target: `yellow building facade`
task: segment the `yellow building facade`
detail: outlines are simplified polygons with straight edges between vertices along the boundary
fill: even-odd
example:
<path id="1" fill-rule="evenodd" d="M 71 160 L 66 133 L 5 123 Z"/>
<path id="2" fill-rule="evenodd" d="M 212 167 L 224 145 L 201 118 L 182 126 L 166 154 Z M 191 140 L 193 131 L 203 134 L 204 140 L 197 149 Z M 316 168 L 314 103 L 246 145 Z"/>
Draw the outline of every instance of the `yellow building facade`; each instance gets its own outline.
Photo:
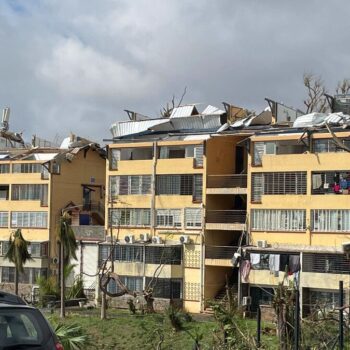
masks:
<path id="1" fill-rule="evenodd" d="M 86 146 L 73 149 L 44 148 L 7 150 L 0 162 L 0 215 L 1 219 L 0 238 L 0 271 L 0 283 L 3 289 L 14 291 L 14 265 L 4 258 L 7 251 L 9 237 L 14 230 L 21 229 L 24 238 L 30 242 L 29 251 L 33 259 L 25 264 L 25 273 L 20 276 L 20 293 L 29 298 L 31 294 L 31 288 L 36 282 L 37 276 L 57 275 L 59 263 L 57 245 L 57 230 L 60 217 L 63 211 L 71 211 L 72 207 L 79 208 L 82 214 L 91 213 L 91 203 L 100 203 L 102 208 L 104 205 L 105 157 L 94 147 Z M 74 228 L 80 229 L 79 219 L 74 224 Z M 102 213 L 102 222 L 98 225 L 104 225 L 104 212 Z M 104 238 L 104 226 L 101 226 Z"/>
<path id="2" fill-rule="evenodd" d="M 250 152 L 248 163 L 248 193 L 249 245 L 247 249 L 251 256 L 251 269 L 248 276 L 242 279 L 244 294 L 251 296 L 254 310 L 258 303 L 265 303 L 272 299 L 268 295 L 276 285 L 284 279 L 284 269 L 288 270 L 289 280 L 295 283 L 300 290 L 303 313 L 308 314 L 316 301 L 328 303 L 330 308 L 337 304 L 339 281 L 343 281 L 348 298 L 350 283 L 350 261 L 344 252 L 350 240 L 350 173 L 347 167 L 350 154 L 337 146 L 332 137 L 324 128 L 307 134 L 299 130 L 276 130 L 257 134 L 251 137 Z M 336 134 L 342 144 L 347 145 L 350 133 L 339 129 Z M 279 268 L 274 265 L 288 257 L 295 262 L 299 259 L 299 268 L 291 267 L 291 260 Z"/>
<path id="3" fill-rule="evenodd" d="M 233 271 L 231 259 L 237 247 L 241 231 L 245 229 L 246 209 L 246 172 L 247 158 L 244 149 L 236 144 L 248 136 L 239 134 L 216 137 L 212 134 L 181 134 L 171 137 L 167 133 L 150 137 L 144 137 L 137 140 L 118 140 L 108 146 L 108 157 L 106 171 L 106 225 L 107 235 L 117 240 L 117 247 L 114 268 L 128 289 L 141 291 L 146 288 L 156 275 L 157 281 L 153 287 L 156 300 L 180 300 L 184 308 L 191 312 L 202 312 L 207 306 L 207 301 L 215 298 L 225 285 L 227 278 L 234 283 L 238 283 L 238 273 L 232 278 Z M 106 259 L 111 251 L 108 243 L 100 247 L 100 259 Z"/>

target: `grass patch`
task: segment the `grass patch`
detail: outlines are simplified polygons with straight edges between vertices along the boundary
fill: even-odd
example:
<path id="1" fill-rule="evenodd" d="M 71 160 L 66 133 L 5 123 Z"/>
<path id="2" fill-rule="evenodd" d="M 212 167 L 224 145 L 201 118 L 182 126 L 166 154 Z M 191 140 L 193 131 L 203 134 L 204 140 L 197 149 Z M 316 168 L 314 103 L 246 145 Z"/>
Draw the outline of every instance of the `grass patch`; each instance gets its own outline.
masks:
<path id="1" fill-rule="evenodd" d="M 165 336 L 162 345 L 162 349 L 177 350 L 184 350 L 193 348 L 194 341 L 193 337 L 197 334 L 202 334 L 202 338 L 200 342 L 202 349 L 213 349 L 213 334 L 217 327 L 216 323 L 208 317 L 201 316 L 195 317 L 192 321 L 184 323 L 184 329 L 176 332 L 172 328 L 168 318 L 164 314 L 140 315 L 141 314 L 131 315 L 128 311 L 111 309 L 107 310 L 108 320 L 100 320 L 99 310 L 74 311 L 70 311 L 63 323 L 68 324 L 74 323 L 80 325 L 88 335 L 90 343 L 84 350 L 100 349 L 111 350 L 111 349 L 126 350 L 135 349 L 152 350 L 156 348 L 161 336 Z M 263 342 L 266 348 L 271 349 L 277 349 L 277 338 L 273 335 L 263 335 Z M 242 327 L 248 330 L 251 334 L 255 334 L 256 328 L 256 320 L 242 320 Z M 58 319 L 58 314 L 54 314 L 53 317 Z"/>

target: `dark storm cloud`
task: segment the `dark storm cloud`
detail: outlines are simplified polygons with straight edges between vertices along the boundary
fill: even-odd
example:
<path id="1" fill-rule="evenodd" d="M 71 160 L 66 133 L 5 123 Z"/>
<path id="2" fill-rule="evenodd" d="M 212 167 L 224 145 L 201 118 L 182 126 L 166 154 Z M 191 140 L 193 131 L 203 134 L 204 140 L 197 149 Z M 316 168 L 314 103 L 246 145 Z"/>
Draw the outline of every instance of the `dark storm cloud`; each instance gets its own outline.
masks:
<path id="1" fill-rule="evenodd" d="M 99 140 L 108 137 L 110 123 L 125 118 L 124 108 L 133 109 L 148 115 L 156 115 L 161 107 L 174 93 L 180 97 L 184 86 L 189 89 L 184 102 L 219 104 L 226 101 L 252 109 L 260 110 L 266 106 L 263 98 L 267 96 L 302 109 L 303 95 L 302 74 L 309 71 L 321 75 L 332 93 L 338 80 L 350 77 L 348 35 L 349 28 L 348 19 L 350 4 L 346 1 L 325 2 L 315 1 L 273 1 L 269 0 L 213 1 L 114 1 L 110 0 L 98 1 L 19 0 L 0 2 L 0 36 L 2 47 L 0 70 L 2 81 L 0 88 L 0 105 L 12 107 L 11 127 L 17 131 L 24 130 L 28 139 L 34 133 L 52 138 L 57 134 L 63 136 L 70 131 Z"/>

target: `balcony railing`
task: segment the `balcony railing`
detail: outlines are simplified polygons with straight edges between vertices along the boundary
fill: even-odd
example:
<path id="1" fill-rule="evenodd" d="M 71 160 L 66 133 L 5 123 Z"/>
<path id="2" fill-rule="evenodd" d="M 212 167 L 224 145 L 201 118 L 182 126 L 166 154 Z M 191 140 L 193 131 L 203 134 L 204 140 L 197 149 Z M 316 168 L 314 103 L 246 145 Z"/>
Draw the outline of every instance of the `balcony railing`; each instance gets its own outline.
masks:
<path id="1" fill-rule="evenodd" d="M 101 202 L 88 202 L 83 204 L 83 210 L 94 212 L 95 212 L 99 213 L 103 218 L 105 214 L 105 208 L 103 203 Z"/>
<path id="2" fill-rule="evenodd" d="M 79 226 L 71 226 L 72 229 L 75 235 L 76 239 L 81 240 L 81 239 L 100 240 L 104 240 L 105 238 L 105 230 L 104 226 L 94 225 L 81 225 Z"/>
<path id="3" fill-rule="evenodd" d="M 238 248 L 237 246 L 206 246 L 205 249 L 205 258 L 212 259 L 231 259 Z"/>
<path id="4" fill-rule="evenodd" d="M 246 211 L 244 210 L 207 210 L 206 213 L 206 223 L 218 223 L 237 224 L 235 223 L 244 224 L 246 221 Z"/>
<path id="5" fill-rule="evenodd" d="M 207 187 L 210 188 L 246 188 L 247 186 L 247 174 L 236 174 L 232 175 L 208 175 L 207 182 Z"/>

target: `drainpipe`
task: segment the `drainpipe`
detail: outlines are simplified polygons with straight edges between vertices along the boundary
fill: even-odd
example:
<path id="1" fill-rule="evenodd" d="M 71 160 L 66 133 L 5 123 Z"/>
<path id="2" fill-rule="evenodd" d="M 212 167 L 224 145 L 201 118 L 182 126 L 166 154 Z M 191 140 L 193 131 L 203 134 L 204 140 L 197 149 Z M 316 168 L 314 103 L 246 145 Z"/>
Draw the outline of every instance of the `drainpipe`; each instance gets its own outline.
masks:
<path id="1" fill-rule="evenodd" d="M 202 203 L 201 207 L 202 209 L 202 229 L 200 237 L 201 253 L 200 265 L 201 273 L 200 287 L 201 293 L 200 292 L 201 297 L 200 304 L 200 312 L 204 312 L 205 305 L 204 300 L 204 291 L 205 271 L 205 207 Z"/>
<path id="2" fill-rule="evenodd" d="M 154 236 L 155 232 L 155 203 L 156 183 L 156 176 L 157 156 L 157 142 L 153 142 L 153 162 L 152 169 L 151 190 L 151 211 L 150 226 L 151 236 Z"/>

